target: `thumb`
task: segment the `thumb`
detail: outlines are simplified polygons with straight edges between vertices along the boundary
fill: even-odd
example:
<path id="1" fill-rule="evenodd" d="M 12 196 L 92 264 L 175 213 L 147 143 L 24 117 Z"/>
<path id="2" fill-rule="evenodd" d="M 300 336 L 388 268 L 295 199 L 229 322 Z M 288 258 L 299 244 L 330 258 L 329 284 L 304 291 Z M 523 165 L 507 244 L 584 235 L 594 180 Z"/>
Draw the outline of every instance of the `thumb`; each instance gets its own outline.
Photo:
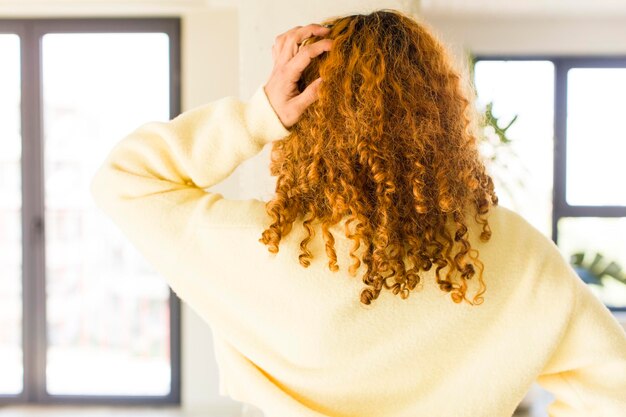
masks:
<path id="1" fill-rule="evenodd" d="M 322 82 L 322 78 L 318 77 L 317 79 L 312 82 L 306 87 L 302 93 L 292 99 L 294 103 L 294 105 L 298 111 L 298 113 L 302 113 L 306 108 L 318 99 L 318 94 L 319 88 Z"/>

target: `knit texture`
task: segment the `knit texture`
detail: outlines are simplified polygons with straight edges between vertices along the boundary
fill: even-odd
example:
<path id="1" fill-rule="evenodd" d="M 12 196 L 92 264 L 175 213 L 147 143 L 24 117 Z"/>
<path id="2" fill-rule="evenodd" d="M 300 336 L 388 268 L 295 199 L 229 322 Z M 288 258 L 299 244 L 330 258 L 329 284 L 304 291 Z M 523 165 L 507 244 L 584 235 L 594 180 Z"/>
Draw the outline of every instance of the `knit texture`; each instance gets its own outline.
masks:
<path id="1" fill-rule="evenodd" d="M 626 334 L 616 319 L 574 272 L 554 243 L 514 211 L 496 205 L 489 216 L 492 236 L 488 242 L 479 241 L 480 227 L 469 221 L 469 240 L 485 264 L 483 305 L 456 304 L 435 283 L 434 268 L 422 274 L 421 286 L 404 300 L 385 289 L 369 307 L 359 302 L 364 265 L 354 278 L 348 274 L 350 242 L 343 233 L 343 221 L 329 229 L 335 237 L 339 272 L 330 271 L 319 229 L 309 246 L 314 256 L 308 269 L 298 264 L 299 242 L 307 235 L 300 218 L 274 255 L 258 240 L 272 219 L 265 213 L 265 202 L 256 199 L 232 200 L 205 190 L 227 178 L 240 163 L 260 152 L 265 145 L 288 134 L 260 86 L 247 102 L 228 96 L 189 110 L 167 122 L 146 122 L 114 145 L 89 185 L 95 203 L 119 228 L 183 302 L 187 303 L 212 329 L 220 375 L 220 394 L 258 407 L 269 417 L 510 417 L 535 380 L 556 397 L 549 407 L 549 417 L 626 417 Z M 470 280 L 467 296 L 470 300 L 478 289 L 477 275 Z"/>

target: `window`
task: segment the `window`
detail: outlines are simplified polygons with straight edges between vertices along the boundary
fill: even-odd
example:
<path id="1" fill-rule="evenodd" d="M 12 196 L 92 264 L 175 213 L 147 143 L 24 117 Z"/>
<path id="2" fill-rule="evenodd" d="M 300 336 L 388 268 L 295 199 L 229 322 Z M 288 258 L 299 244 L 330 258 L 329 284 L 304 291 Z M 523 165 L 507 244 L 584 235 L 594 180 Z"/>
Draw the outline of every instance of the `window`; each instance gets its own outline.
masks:
<path id="1" fill-rule="evenodd" d="M 121 19 L 22 19 L 0 20 L 0 117 L 0 266 L 3 270 L 0 291 L 0 402 L 180 403 L 180 300 L 92 201 L 87 185 L 113 144 L 139 125 L 150 120 L 166 121 L 180 113 L 180 87 L 179 18 Z"/>
<path id="2" fill-rule="evenodd" d="M 619 124 L 623 106 L 621 102 L 626 92 L 626 57 L 500 57 L 476 56 L 474 63 L 474 81 L 478 97 L 478 105 L 483 107 L 492 102 L 493 115 L 503 121 L 502 125 L 517 116 L 507 133 L 512 142 L 508 145 L 522 169 L 517 172 L 507 160 L 490 168 L 504 204 L 519 212 L 554 241 L 592 291 L 613 311 L 626 311 L 626 202 L 623 163 L 626 152 L 626 135 Z"/>
<path id="3" fill-rule="evenodd" d="M 3 276 L 0 282 L 0 367 L 3 371 L 0 380 L 0 393 L 16 394 L 22 391 L 21 366 L 23 352 L 20 341 L 22 336 L 20 324 L 22 320 L 21 279 L 21 267 L 22 257 L 20 221 L 21 201 L 20 172 L 20 153 L 21 153 L 19 104 L 20 100 L 20 38 L 13 34 L 0 34 L 0 71 L 0 113 L 1 117 L 0 128 L 1 147 L 0 158 L 0 266 Z"/>

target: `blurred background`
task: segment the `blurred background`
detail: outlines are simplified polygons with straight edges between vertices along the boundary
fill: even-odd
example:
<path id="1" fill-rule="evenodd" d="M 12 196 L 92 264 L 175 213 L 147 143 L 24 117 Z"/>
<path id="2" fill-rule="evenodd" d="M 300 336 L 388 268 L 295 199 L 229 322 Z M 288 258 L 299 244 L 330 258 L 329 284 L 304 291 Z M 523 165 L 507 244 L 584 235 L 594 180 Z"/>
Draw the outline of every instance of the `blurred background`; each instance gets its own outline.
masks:
<path id="1" fill-rule="evenodd" d="M 185 110 L 230 94 L 246 100 L 268 77 L 272 67 L 271 50 L 275 37 L 290 28 L 333 16 L 388 7 L 416 14 L 448 45 L 460 67 L 473 82 L 478 96 L 477 105 L 486 118 L 480 143 L 503 205 L 515 210 L 556 243 L 583 280 L 626 328 L 626 135 L 620 125 L 626 113 L 626 2 L 617 0 L 379 0 L 153 0 L 98 1 L 94 0 L 0 0 L 0 416 L 144 415 L 263 416 L 257 410 L 218 394 L 218 373 L 210 328 L 185 307 L 91 201 L 87 184 L 107 151 L 126 133 L 148 120 L 168 120 Z M 270 198 L 275 186 L 267 170 L 268 146 L 213 189 L 228 198 Z M 547 417 L 545 406 L 553 398 L 535 384 L 519 407 L 518 416 Z"/>

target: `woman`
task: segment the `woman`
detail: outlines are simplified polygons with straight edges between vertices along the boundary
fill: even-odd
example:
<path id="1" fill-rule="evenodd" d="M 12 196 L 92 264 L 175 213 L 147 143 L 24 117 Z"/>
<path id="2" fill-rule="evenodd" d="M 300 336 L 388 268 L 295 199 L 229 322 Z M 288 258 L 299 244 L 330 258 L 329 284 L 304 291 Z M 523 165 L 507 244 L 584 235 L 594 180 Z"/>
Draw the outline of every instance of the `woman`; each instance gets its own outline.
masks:
<path id="1" fill-rule="evenodd" d="M 626 335 L 614 317 L 577 276 L 552 242 L 513 211 L 497 206 L 498 198 L 478 154 L 472 98 L 443 47 L 423 24 L 398 11 L 385 9 L 370 13 L 339 17 L 289 30 L 277 37 L 273 49 L 274 68 L 267 81 L 245 102 L 229 96 L 187 111 L 168 122 L 147 122 L 116 144 L 91 182 L 94 201 L 114 221 L 181 298 L 212 327 L 220 373 L 220 393 L 263 410 L 267 417 L 324 416 L 371 416 L 510 417 L 535 380 L 556 396 L 549 408 L 550 417 L 587 416 L 626 416 Z M 271 174 L 277 177 L 276 194 L 272 201 L 232 200 L 204 190 L 224 180 L 243 161 L 258 153 L 266 144 L 272 144 Z"/>

